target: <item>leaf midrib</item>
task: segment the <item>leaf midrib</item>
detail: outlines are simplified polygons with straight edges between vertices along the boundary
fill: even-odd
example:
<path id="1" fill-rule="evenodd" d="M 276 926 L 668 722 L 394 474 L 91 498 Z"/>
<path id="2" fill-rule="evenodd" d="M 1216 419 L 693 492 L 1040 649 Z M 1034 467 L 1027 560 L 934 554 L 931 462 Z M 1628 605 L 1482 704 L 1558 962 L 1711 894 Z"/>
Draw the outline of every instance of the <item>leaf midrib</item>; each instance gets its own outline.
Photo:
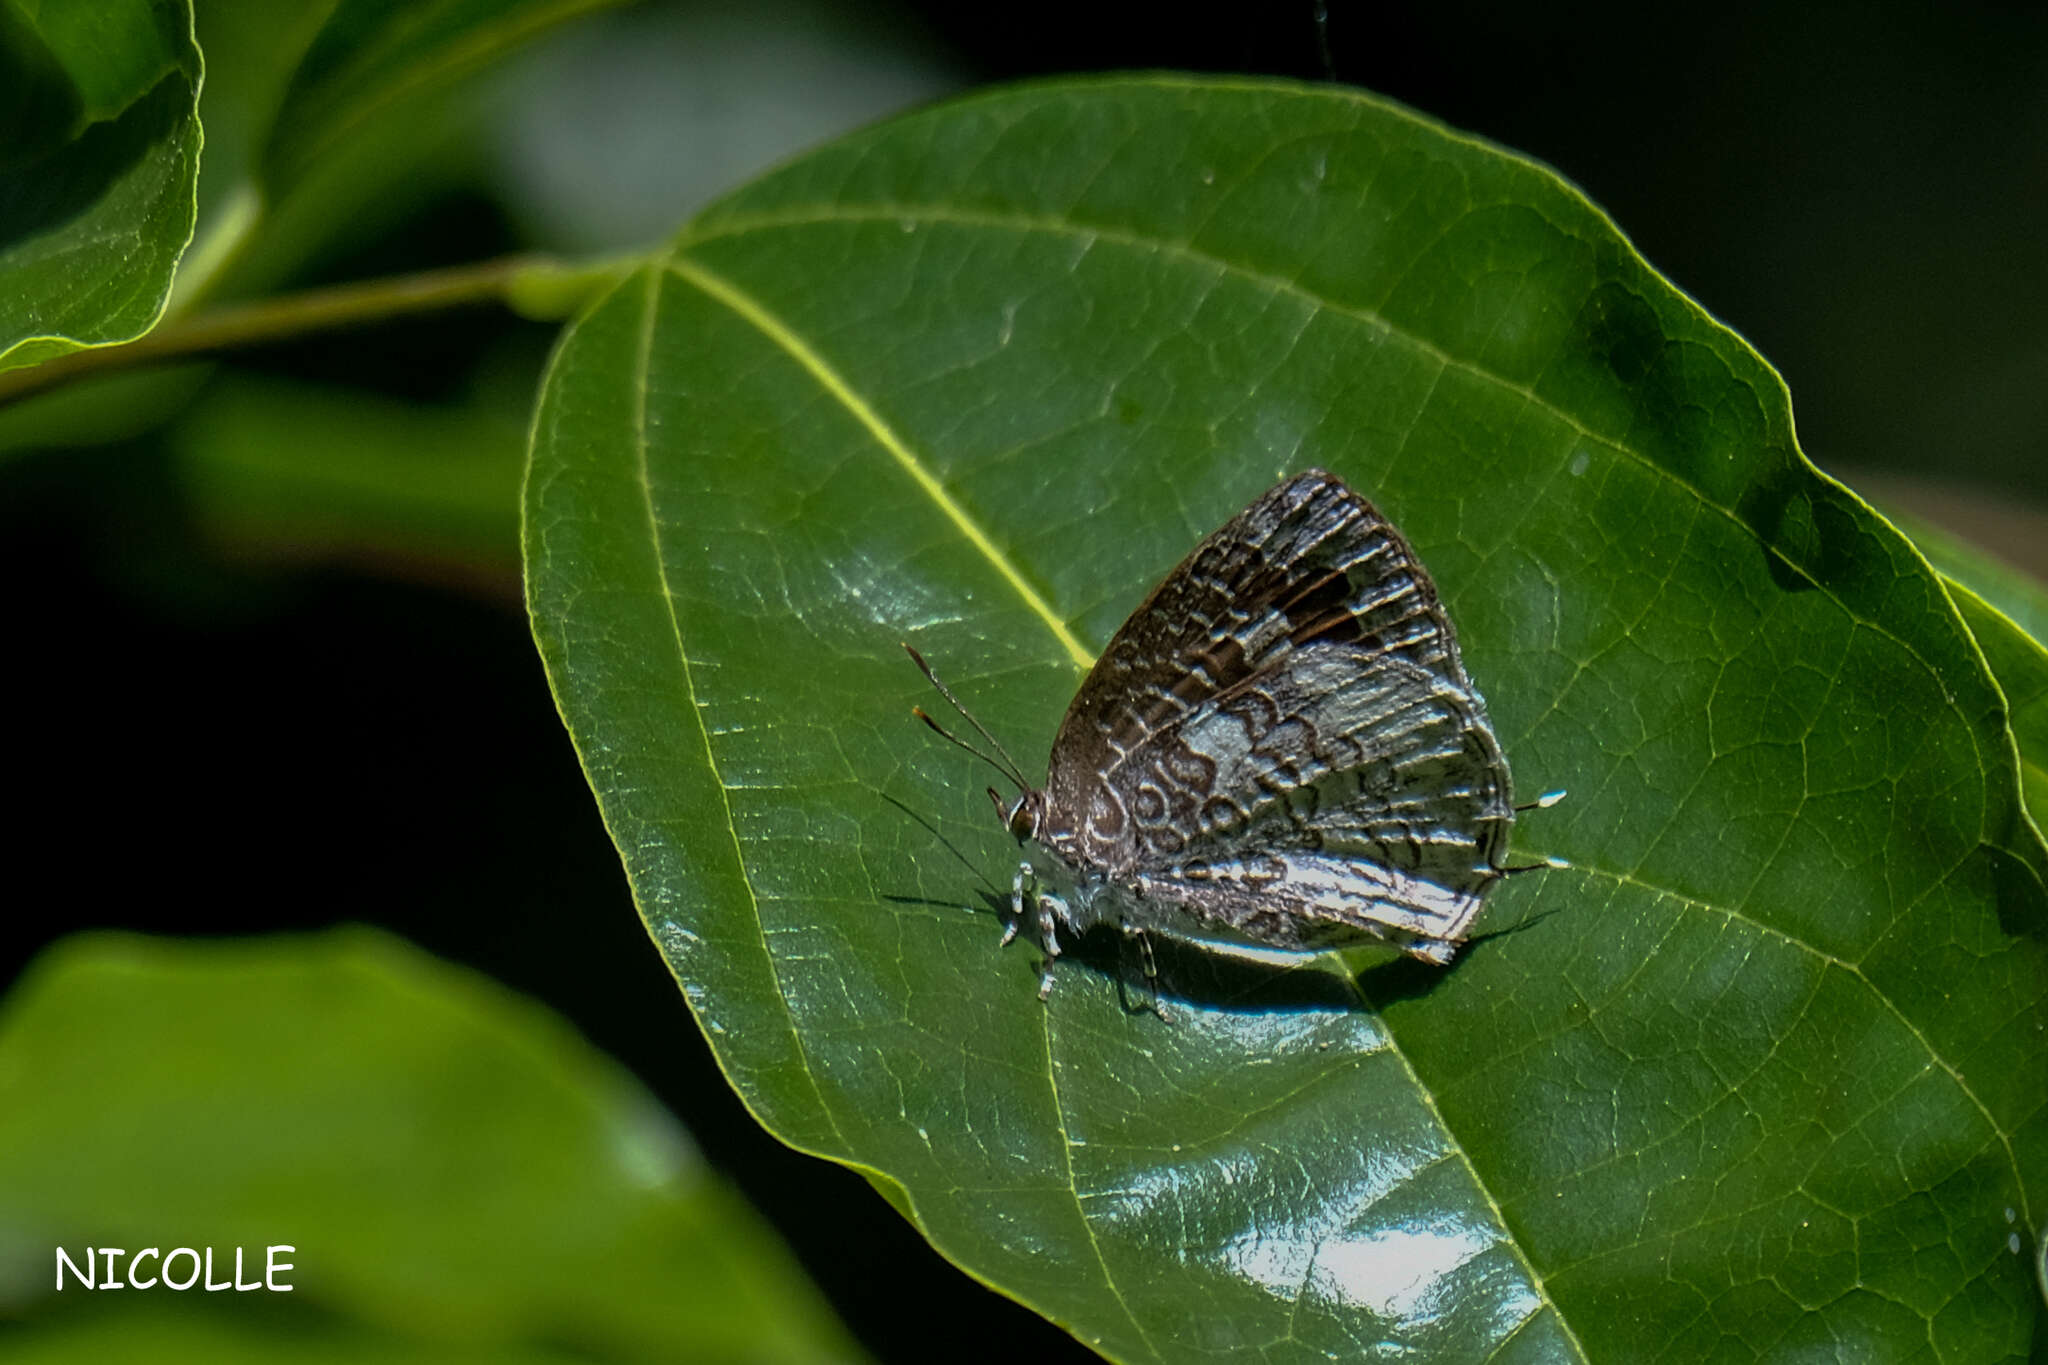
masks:
<path id="1" fill-rule="evenodd" d="M 663 267 L 735 313 L 809 373 L 870 435 L 987 560 L 1033 614 L 1038 616 L 1076 665 L 1083 670 L 1091 668 L 1095 658 L 966 509 L 957 502 L 887 422 L 867 403 L 823 356 L 757 300 L 702 264 L 688 261 L 677 252 Z"/>

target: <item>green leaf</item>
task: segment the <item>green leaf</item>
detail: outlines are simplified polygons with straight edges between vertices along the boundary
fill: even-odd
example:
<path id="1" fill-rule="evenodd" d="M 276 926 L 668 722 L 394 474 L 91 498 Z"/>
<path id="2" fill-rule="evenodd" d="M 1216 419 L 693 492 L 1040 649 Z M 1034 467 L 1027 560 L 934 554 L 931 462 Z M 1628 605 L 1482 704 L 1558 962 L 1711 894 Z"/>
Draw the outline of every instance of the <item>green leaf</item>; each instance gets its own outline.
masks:
<path id="1" fill-rule="evenodd" d="M 845 1361 L 858 1354 L 771 1234 L 698 1160 L 683 1131 L 628 1076 L 537 1006 L 382 935 L 350 928 L 319 937 L 200 944 L 101 934 L 68 939 L 38 960 L 0 1010 L 0 1292 L 11 1307 L 10 1361 L 711 1359 L 760 1362 Z M 247 1281 L 261 1280 L 268 1246 L 289 1245 L 291 1293 L 232 1294 L 52 1289 L 55 1247 L 83 1265 L 85 1248 L 215 1248 L 215 1279 L 227 1279 L 236 1246 L 245 1249 Z"/>
<path id="2" fill-rule="evenodd" d="M 2037 828 L 2048 828 L 2048 643 L 2048 589 L 2024 574 L 1923 521 L 1887 508 L 1887 515 L 1906 532 L 1936 568 L 1978 644 L 2009 708 L 2009 721 L 2020 759 L 2020 777 L 2026 806 Z"/>
<path id="3" fill-rule="evenodd" d="M 2048 1219 L 2048 908 L 2042 844 L 2021 815 L 2000 698 L 1939 582 L 1904 540 L 1798 453 L 1783 384 L 1753 352 L 1650 270 L 1602 215 L 1548 171 L 1355 91 L 1156 77 L 999 91 L 889 124 L 798 161 L 716 206 L 566 335 L 542 392 L 526 496 L 529 603 L 552 684 L 650 928 L 740 1094 L 779 1137 L 901 1187 L 901 1202 L 945 1255 L 1119 1359 L 1747 1360 L 2003 1360 L 2025 1351 L 2042 1313 L 2023 1238 Z M 1010 748 L 1042 756 L 1088 656 L 1186 550 L 1285 471 L 1334 469 L 1396 520 L 1434 572 L 1525 796 L 1560 786 L 1570 799 L 1517 824 L 1515 860 L 1571 859 L 1497 891 L 1476 946 L 1448 971 L 1384 962 L 1351 981 L 1329 960 L 1284 973 L 1184 954 L 1161 964 L 1175 1023 L 1125 1010 L 1113 940 L 1038 1003 L 1031 950 L 995 946 L 1016 852 L 980 794 L 988 774 L 906 715 L 927 693 L 897 644 L 913 641 Z"/>
<path id="4" fill-rule="evenodd" d="M 163 310 L 177 263 L 193 233 L 200 134 L 197 106 L 201 64 L 187 0 L 74 0 L 42 5 L 0 0 L 0 121 L 9 131 L 0 153 L 0 371 L 30 365 L 69 351 L 128 340 L 149 330 Z"/>

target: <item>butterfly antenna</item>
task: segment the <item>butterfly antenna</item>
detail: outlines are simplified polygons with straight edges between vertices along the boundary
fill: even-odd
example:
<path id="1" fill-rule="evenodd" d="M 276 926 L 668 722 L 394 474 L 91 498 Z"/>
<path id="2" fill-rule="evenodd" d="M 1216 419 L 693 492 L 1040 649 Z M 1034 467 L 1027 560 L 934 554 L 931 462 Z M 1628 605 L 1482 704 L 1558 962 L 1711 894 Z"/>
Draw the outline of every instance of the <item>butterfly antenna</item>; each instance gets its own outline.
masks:
<path id="1" fill-rule="evenodd" d="M 944 729 L 920 707 L 913 707 L 913 713 L 938 735 L 995 767 L 1024 792 L 1031 791 L 1031 785 L 1023 776 L 1020 768 L 992 733 L 978 721 L 937 677 L 925 659 L 905 641 L 902 646 L 930 683 L 994 750 L 999 760 Z"/>
<path id="2" fill-rule="evenodd" d="M 1014 781 L 1018 780 L 1010 770 L 987 753 L 945 729 L 921 707 L 913 706 L 913 715 L 942 738 L 996 767 L 1008 779 Z M 998 796 L 998 805 L 1002 804 Z"/>

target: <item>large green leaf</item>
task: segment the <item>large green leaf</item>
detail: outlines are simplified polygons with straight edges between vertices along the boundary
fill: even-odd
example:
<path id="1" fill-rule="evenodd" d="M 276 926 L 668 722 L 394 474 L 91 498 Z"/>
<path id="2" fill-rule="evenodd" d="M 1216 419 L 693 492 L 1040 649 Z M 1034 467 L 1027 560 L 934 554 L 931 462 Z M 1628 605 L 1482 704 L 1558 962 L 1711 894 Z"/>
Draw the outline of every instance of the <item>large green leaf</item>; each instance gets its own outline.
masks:
<path id="1" fill-rule="evenodd" d="M 1783 384 L 1753 352 L 1654 274 L 1595 209 L 1544 169 L 1352 91 L 1153 77 L 999 92 L 889 124 L 802 160 L 722 202 L 569 332 L 536 417 L 526 508 L 530 604 L 551 680 L 649 926 L 738 1091 L 777 1135 L 868 1172 L 956 1262 L 1124 1360 L 1397 1356 L 1449 1360 L 2006 1359 L 2025 1350 L 2042 1312 L 2024 1248 L 2048 1213 L 2048 986 L 2042 848 L 2020 813 L 2002 702 L 1938 581 L 1898 535 L 1798 454 Z M 1479 944 L 1447 972 L 1393 960 L 1350 980 L 1329 961 L 1287 973 L 1181 955 L 1161 964 L 1175 1023 L 1125 1010 L 1113 941 L 1038 1003 L 1032 952 L 995 944 L 1015 851 L 980 794 L 988 775 L 908 719 L 926 692 L 896 643 L 914 641 L 1012 749 L 1041 755 L 1088 658 L 1165 569 L 1283 471 L 1339 472 L 1392 516 L 1436 575 L 1525 796 L 1556 786 L 1571 798 L 1518 824 L 1516 858 L 1572 861 L 1497 891 Z"/>
<path id="2" fill-rule="evenodd" d="M 131 339 L 153 326 L 168 297 L 174 269 L 193 232 L 200 137 L 197 102 L 201 74 L 189 0 L 72 0 L 41 4 L 0 0 L 0 263 L 0 370 L 30 365 L 64 352 Z"/>
<path id="3" fill-rule="evenodd" d="M 353 929 L 315 938 L 196 945 L 101 934 L 68 940 L 41 958 L 0 1010 L 0 1295 L 17 1321 L 5 1337 L 9 1361 L 686 1360 L 784 1362 L 850 1360 L 859 1355 L 769 1232 L 697 1159 L 680 1127 L 626 1076 L 534 1005 L 383 936 Z M 216 1294 L 52 1288 L 55 1247 L 85 1266 L 85 1248 L 216 1248 L 216 1277 L 225 1281 L 237 1246 L 255 1283 L 272 1244 L 288 1245 L 290 1293 Z"/>

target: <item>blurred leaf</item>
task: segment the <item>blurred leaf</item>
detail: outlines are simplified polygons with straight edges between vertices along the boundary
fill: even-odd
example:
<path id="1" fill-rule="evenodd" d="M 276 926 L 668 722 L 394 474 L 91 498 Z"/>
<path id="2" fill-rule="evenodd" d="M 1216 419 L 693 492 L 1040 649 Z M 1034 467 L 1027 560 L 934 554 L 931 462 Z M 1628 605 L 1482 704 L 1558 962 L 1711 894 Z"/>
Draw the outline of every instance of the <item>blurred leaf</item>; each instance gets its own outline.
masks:
<path id="1" fill-rule="evenodd" d="M 524 424 L 520 418 L 470 405 L 413 404 L 325 386 L 230 373 L 222 376 L 170 434 L 183 479 L 200 519 L 216 537 L 258 552 L 286 556 L 406 561 L 413 566 L 434 565 L 494 584 L 512 585 L 517 580 L 517 510 Z"/>
<path id="2" fill-rule="evenodd" d="M 211 0 L 200 27 L 209 44 L 229 45 L 238 57 L 236 85 L 220 97 L 220 112 L 237 132 L 232 185 L 209 174 L 207 203 L 219 205 L 222 227 L 242 239 L 222 246 L 223 292 L 245 294 L 268 289 L 344 242 L 354 244 L 387 228 L 473 170 L 474 154 L 465 144 L 467 95 L 475 93 L 469 78 L 551 27 L 619 0 L 342 0 L 280 8 L 239 0 Z M 238 187 L 262 201 L 262 214 L 237 220 Z M 277 36 L 249 42 L 250 32 Z"/>
<path id="3" fill-rule="evenodd" d="M 1920 519 L 1887 507 L 1886 514 L 1905 532 L 1939 572 L 2005 696 L 2020 761 L 2020 777 L 2027 807 L 2037 828 L 2048 828 L 2048 642 L 2048 589 L 2029 576 Z"/>
<path id="4" fill-rule="evenodd" d="M 545 384 L 526 491 L 527 575 L 539 648 L 645 918 L 740 1094 L 784 1140 L 889 1181 L 942 1252 L 1118 1358 L 1736 1359 L 2004 1360 L 2027 1349 L 2042 1306 L 2012 1231 L 2048 1219 L 2045 852 L 2021 814 L 2000 699 L 1939 584 L 1903 539 L 1798 454 L 1783 385 L 1756 355 L 1652 272 L 1600 214 L 1548 171 L 1354 91 L 1149 77 L 992 93 L 889 124 L 792 164 L 706 212 L 662 259 L 571 328 Z M 1087 657 L 1187 549 L 1281 474 L 1317 464 L 1339 472 L 1395 518 L 1434 572 L 1525 794 L 1567 786 L 1571 799 L 1521 822 L 1516 860 L 1559 853 L 1574 865 L 1502 887 L 1475 948 L 1445 973 L 1398 961 L 1346 978 L 1182 955 L 1161 965 L 1177 1023 L 1124 1012 L 1113 941 L 1040 1005 L 1029 950 L 995 950 L 1015 852 L 980 796 L 988 774 L 910 722 L 925 690 L 896 643 L 914 641 L 1012 748 L 1042 755 Z"/>
<path id="5" fill-rule="evenodd" d="M 338 0 L 292 74 L 265 158 L 265 179 L 275 188 L 302 175 L 330 148 L 390 104 L 420 90 L 443 85 L 483 65 L 567 18 L 615 4 L 620 0 Z"/>
<path id="6" fill-rule="evenodd" d="M 149 329 L 163 310 L 175 266 L 192 235 L 200 134 L 196 108 L 201 64 L 188 3 L 178 0 L 74 0 L 36 5 L 0 0 L 0 117 L 7 132 L 0 149 L 0 370 L 27 366 L 69 351 L 131 339 Z"/>
<path id="7" fill-rule="evenodd" d="M 549 249 L 580 254 L 621 249 L 640 251 L 668 236 L 685 217 L 765 169 L 845 132 L 959 90 L 965 77 L 913 28 L 908 7 L 842 4 L 837 0 L 748 0 L 744 3 L 674 3 L 626 7 L 534 47 L 508 76 L 492 131 L 495 188 L 510 212 Z"/>
<path id="8" fill-rule="evenodd" d="M 195 11 L 196 32 L 209 69 L 199 104 L 207 141 L 199 188 L 201 243 L 217 233 L 232 196 L 259 198 L 255 168 L 267 145 L 290 78 L 333 6 L 333 0 L 198 0 Z"/>
<path id="9" fill-rule="evenodd" d="M 751 1212 L 700 1165 L 680 1127 L 626 1076 L 538 1006 L 379 934 L 354 928 L 315 938 L 197 944 L 98 934 L 66 940 L 34 964 L 0 1014 L 0 1294 L 26 1322 L 8 1337 L 9 1360 L 566 1360 L 836 1361 L 858 1355 L 784 1252 Z M 54 1248 L 238 1247 L 294 1246 L 291 1294 L 229 1295 L 51 1293 Z"/>
<path id="10" fill-rule="evenodd" d="M 129 439 L 160 426 L 184 410 L 212 373 L 212 364 L 204 363 L 146 368 L 111 373 L 0 406 L 0 461 L 44 449 L 104 445 Z"/>

